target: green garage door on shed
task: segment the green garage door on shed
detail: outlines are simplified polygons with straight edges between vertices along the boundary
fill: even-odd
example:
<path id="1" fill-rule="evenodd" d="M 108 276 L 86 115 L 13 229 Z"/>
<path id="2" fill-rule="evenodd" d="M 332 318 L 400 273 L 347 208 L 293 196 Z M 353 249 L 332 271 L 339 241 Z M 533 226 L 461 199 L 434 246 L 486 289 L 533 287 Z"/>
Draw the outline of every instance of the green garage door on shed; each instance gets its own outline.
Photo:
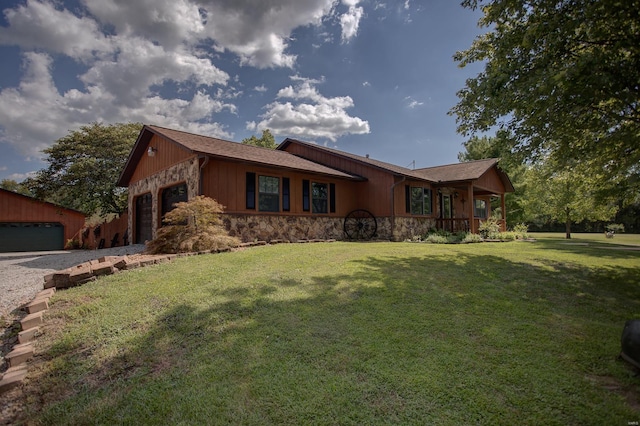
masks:
<path id="1" fill-rule="evenodd" d="M 59 223 L 0 223 L 0 252 L 40 251 L 53 250 L 62 250 L 64 247 L 64 226 Z"/>

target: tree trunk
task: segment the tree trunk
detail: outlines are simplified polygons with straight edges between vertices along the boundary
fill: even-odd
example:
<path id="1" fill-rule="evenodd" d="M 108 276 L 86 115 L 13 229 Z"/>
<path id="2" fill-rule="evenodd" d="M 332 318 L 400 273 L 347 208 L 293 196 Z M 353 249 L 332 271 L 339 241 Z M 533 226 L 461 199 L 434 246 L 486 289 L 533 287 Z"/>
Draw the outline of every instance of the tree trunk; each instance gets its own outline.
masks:
<path id="1" fill-rule="evenodd" d="M 565 231 L 566 235 L 566 239 L 571 239 L 571 224 L 570 213 L 568 209 L 566 211 Z"/>

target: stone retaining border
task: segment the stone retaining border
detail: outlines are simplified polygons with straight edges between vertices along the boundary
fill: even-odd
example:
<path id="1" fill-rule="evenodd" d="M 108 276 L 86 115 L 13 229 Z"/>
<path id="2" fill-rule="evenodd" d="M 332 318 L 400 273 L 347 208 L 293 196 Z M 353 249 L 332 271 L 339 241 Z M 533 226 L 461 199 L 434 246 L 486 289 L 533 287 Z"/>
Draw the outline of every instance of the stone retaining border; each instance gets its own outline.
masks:
<path id="1" fill-rule="evenodd" d="M 18 341 L 4 358 L 8 367 L 0 379 L 0 394 L 20 385 L 27 375 L 28 370 L 27 363 L 34 355 L 33 341 L 39 336 L 40 327 L 43 323 L 43 315 L 49 308 L 49 300 L 55 293 L 57 289 L 65 289 L 93 281 L 98 277 L 146 266 L 169 262 L 179 257 L 226 252 L 271 244 L 291 243 L 287 240 L 275 240 L 269 243 L 265 241 L 259 241 L 244 243 L 233 249 L 229 248 L 187 253 L 160 255 L 148 255 L 140 254 L 129 256 L 106 256 L 46 275 L 44 279 L 44 289 L 37 294 L 34 299 L 23 307 L 27 314 L 20 322 L 21 331 L 18 335 Z M 298 240 L 297 243 L 335 242 L 335 239 L 321 240 Z"/>

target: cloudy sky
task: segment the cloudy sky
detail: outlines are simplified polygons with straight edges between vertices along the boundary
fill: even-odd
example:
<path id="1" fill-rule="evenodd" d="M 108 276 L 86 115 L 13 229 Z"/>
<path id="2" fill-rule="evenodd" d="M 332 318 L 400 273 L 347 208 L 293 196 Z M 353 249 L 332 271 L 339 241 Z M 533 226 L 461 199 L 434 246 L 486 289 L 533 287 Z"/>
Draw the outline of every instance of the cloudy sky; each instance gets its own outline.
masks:
<path id="1" fill-rule="evenodd" d="M 456 91 L 481 70 L 477 66 L 459 70 L 451 55 L 466 48 L 481 31 L 476 24 L 480 14 L 462 8 L 455 0 L 2 0 L 0 11 L 0 178 L 20 181 L 29 173 L 46 167 L 41 151 L 72 130 L 94 121 L 109 123 L 137 121 L 238 141 L 269 128 L 279 141 L 293 137 L 404 166 L 422 167 L 456 162 L 463 138 L 455 133 L 455 119 L 446 113 L 457 102 Z"/>

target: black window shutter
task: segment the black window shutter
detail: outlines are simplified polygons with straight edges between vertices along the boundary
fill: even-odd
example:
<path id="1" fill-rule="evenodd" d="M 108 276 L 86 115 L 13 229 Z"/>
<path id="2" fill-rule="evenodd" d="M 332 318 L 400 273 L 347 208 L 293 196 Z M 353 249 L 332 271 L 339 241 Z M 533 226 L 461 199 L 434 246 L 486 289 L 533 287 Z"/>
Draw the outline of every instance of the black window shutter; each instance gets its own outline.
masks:
<path id="1" fill-rule="evenodd" d="M 251 209 L 251 210 L 255 209 L 255 202 L 256 182 L 255 173 L 247 172 L 246 175 L 246 209 Z"/>
<path id="2" fill-rule="evenodd" d="M 405 185 L 405 205 L 406 213 L 411 213 L 411 196 L 410 187 L 409 185 Z"/>
<path id="3" fill-rule="evenodd" d="M 335 213 L 336 211 L 336 202 L 335 189 L 335 185 L 334 183 L 330 183 L 330 195 L 329 193 L 330 201 L 329 199 L 330 205 L 330 213 Z"/>
<path id="4" fill-rule="evenodd" d="M 284 178 L 283 176 L 282 181 L 283 211 L 290 211 L 290 182 L 289 178 Z"/>
<path id="5" fill-rule="evenodd" d="M 303 208 L 303 211 L 307 212 L 310 211 L 310 181 L 308 180 L 303 180 L 302 183 Z"/>

